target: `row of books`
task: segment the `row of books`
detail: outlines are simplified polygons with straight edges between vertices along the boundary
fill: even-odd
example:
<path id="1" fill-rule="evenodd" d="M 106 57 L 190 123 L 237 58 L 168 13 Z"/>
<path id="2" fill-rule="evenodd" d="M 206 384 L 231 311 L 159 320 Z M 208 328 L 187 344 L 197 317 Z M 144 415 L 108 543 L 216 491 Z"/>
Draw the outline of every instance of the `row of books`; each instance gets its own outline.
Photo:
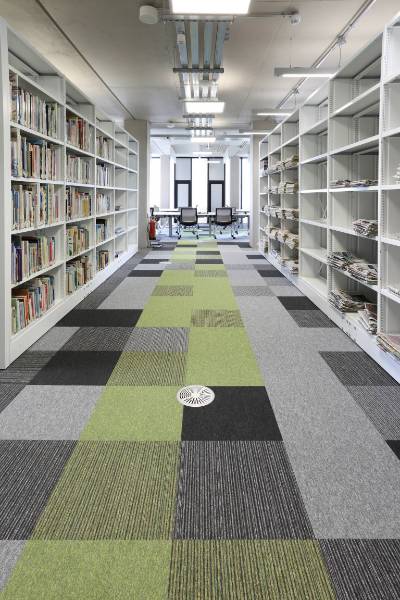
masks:
<path id="1" fill-rule="evenodd" d="M 92 184 L 92 160 L 78 156 L 67 154 L 66 163 L 66 177 L 67 181 L 72 182 L 84 184 Z"/>
<path id="2" fill-rule="evenodd" d="M 114 147 L 112 139 L 99 135 L 96 139 L 96 154 L 107 160 L 113 161 L 113 147 Z"/>
<path id="3" fill-rule="evenodd" d="M 101 250 L 96 253 L 97 263 L 97 269 L 98 271 L 102 270 L 108 266 L 109 264 L 109 251 L 107 250 Z"/>
<path id="4" fill-rule="evenodd" d="M 66 123 L 66 130 L 67 142 L 72 145 L 90 153 L 91 149 L 92 129 L 88 122 L 81 118 L 76 116 L 71 115 L 67 116 Z"/>
<path id="5" fill-rule="evenodd" d="M 67 220 L 89 217 L 92 213 L 92 194 L 89 192 L 83 192 L 73 187 L 66 187 L 66 214 Z"/>
<path id="6" fill-rule="evenodd" d="M 18 86 L 16 75 L 10 75 L 10 95 L 11 101 L 10 106 L 11 112 L 10 117 L 12 122 L 17 123 L 28 128 L 35 130 L 45 135 L 56 138 L 59 137 L 59 106 L 54 102 L 50 102 Z"/>
<path id="7" fill-rule="evenodd" d="M 53 186 L 40 186 L 38 194 L 36 186 L 32 186 L 19 184 L 11 187 L 12 205 L 12 231 L 43 226 L 57 223 L 60 219 L 60 206 L 59 197 Z"/>
<path id="8" fill-rule="evenodd" d="M 56 242 L 55 237 L 37 236 L 39 237 L 25 237 L 13 237 L 11 244 L 11 280 L 13 284 L 17 283 L 39 271 L 50 266 L 55 263 L 56 255 Z"/>
<path id="9" fill-rule="evenodd" d="M 97 193 L 96 198 L 96 210 L 97 214 L 102 214 L 106 213 L 111 212 L 112 208 L 112 198 L 110 194 Z"/>
<path id="10" fill-rule="evenodd" d="M 12 307 L 12 331 L 14 334 L 24 328 L 36 319 L 38 319 L 54 305 L 56 297 L 55 290 L 55 277 L 51 275 L 33 279 L 28 285 L 12 290 L 11 309 Z"/>
<path id="11" fill-rule="evenodd" d="M 90 244 L 90 234 L 89 229 L 83 226 L 73 225 L 67 227 L 66 232 L 66 248 L 67 256 L 71 257 L 75 255 L 88 249 Z"/>
<path id="12" fill-rule="evenodd" d="M 107 220 L 103 219 L 97 219 L 96 222 L 96 243 L 99 243 L 105 241 L 110 235 L 108 228 Z"/>
<path id="13" fill-rule="evenodd" d="M 108 187 L 112 185 L 112 170 L 109 166 L 101 164 L 97 165 L 97 172 L 96 179 L 97 185 L 102 186 Z"/>
<path id="14" fill-rule="evenodd" d="M 90 257 L 85 255 L 78 258 L 66 264 L 66 293 L 71 294 L 90 281 L 93 276 L 93 269 Z"/>
<path id="15" fill-rule="evenodd" d="M 29 139 L 21 134 L 19 130 L 13 129 L 11 132 L 11 173 L 13 177 L 35 178 L 40 179 L 53 180 L 57 180 L 57 156 L 59 149 L 57 146 L 50 144 L 44 140 L 35 140 Z"/>

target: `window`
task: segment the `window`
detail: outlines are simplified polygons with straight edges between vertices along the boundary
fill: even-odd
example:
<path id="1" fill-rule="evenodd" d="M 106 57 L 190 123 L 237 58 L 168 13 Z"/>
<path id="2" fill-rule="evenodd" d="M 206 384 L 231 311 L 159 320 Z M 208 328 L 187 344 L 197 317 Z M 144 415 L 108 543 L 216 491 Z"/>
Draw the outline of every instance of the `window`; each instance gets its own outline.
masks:
<path id="1" fill-rule="evenodd" d="M 244 210 L 250 210 L 251 200 L 250 170 L 250 162 L 248 157 L 241 157 L 240 164 L 241 164 L 240 177 L 241 192 L 240 196 L 241 200 L 241 204 L 240 208 Z"/>
<path id="2" fill-rule="evenodd" d="M 161 199 L 161 161 L 160 157 L 151 157 L 150 164 L 150 206 L 153 207 L 155 206 L 160 207 Z"/>

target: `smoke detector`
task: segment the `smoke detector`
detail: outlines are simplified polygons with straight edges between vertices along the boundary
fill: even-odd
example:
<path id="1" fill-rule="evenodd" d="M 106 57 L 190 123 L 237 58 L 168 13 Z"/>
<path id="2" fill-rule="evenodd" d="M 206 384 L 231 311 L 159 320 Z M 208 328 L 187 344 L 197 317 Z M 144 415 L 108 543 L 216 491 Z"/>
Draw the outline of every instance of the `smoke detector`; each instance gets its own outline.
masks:
<path id="1" fill-rule="evenodd" d="M 295 13 L 290 16 L 290 21 L 291 25 L 295 26 L 300 24 L 301 22 L 301 16 L 299 13 Z"/>
<path id="2" fill-rule="evenodd" d="M 144 5 L 140 7 L 139 14 L 139 20 L 143 23 L 147 25 L 156 25 L 159 21 L 159 16 L 158 9 L 152 6 L 148 5 Z"/>

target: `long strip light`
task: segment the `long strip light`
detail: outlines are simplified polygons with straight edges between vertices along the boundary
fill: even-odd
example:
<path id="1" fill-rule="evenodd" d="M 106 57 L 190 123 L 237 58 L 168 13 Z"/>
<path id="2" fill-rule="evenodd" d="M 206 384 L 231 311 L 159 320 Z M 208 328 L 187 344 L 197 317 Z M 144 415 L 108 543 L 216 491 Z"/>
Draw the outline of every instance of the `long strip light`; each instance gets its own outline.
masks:
<path id="1" fill-rule="evenodd" d="M 328 78 L 332 77 L 336 72 L 332 69 L 325 69 L 302 67 L 280 67 L 274 69 L 274 74 L 276 77 L 293 78 Z"/>
<path id="2" fill-rule="evenodd" d="M 185 113 L 195 115 L 204 114 L 220 114 L 224 112 L 225 106 L 225 102 L 205 100 L 201 101 L 192 100 L 192 101 L 184 100 L 185 108 Z"/>
<path id="3" fill-rule="evenodd" d="M 205 151 L 194 151 L 193 154 L 197 156 L 203 156 L 208 155 L 206 156 L 210 156 L 214 153 L 212 151 L 208 151 L 204 150 Z"/>
<path id="4" fill-rule="evenodd" d="M 249 12 L 250 0 L 171 0 L 171 9 L 174 14 L 188 14 L 195 15 L 199 14 L 216 15 L 223 15 L 246 14 Z"/>
<path id="5" fill-rule="evenodd" d="M 260 112 L 257 112 L 257 116 L 290 116 L 292 113 L 290 111 L 279 109 L 266 109 Z"/>
<path id="6" fill-rule="evenodd" d="M 198 143 L 202 144 L 211 143 L 215 143 L 216 139 L 216 137 L 212 136 L 205 136 L 201 137 L 199 136 L 197 137 L 192 137 L 191 140 L 192 143 Z"/>

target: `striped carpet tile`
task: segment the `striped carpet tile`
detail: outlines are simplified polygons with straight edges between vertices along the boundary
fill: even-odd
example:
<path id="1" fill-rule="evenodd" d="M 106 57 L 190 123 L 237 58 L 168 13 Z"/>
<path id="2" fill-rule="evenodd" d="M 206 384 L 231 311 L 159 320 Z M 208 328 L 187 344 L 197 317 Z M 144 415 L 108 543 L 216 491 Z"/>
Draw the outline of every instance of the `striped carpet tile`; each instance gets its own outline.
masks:
<path id="1" fill-rule="evenodd" d="M 29 383 L 51 359 L 55 354 L 52 352 L 27 352 L 18 357 L 6 370 L 0 370 L 0 383 Z"/>
<path id="2" fill-rule="evenodd" d="M 124 348 L 125 352 L 130 351 L 153 352 L 187 352 L 188 348 L 189 332 L 189 328 L 134 328 L 129 337 Z"/>
<path id="3" fill-rule="evenodd" d="M 120 350 L 122 351 L 130 335 L 131 331 L 130 327 L 81 327 L 67 342 L 63 347 L 63 351 L 116 351 Z"/>
<path id="4" fill-rule="evenodd" d="M 195 277 L 204 278 L 210 278 L 227 277 L 227 272 L 223 269 L 196 269 L 194 275 L 195 273 Z"/>
<path id="5" fill-rule="evenodd" d="M 20 392 L 25 386 L 25 384 L 12 383 L 8 384 L 3 382 L 0 386 L 0 413 L 5 409 Z"/>
<path id="6" fill-rule="evenodd" d="M 324 359 L 343 385 L 348 386 L 396 386 L 397 382 L 370 357 L 365 353 L 360 350 L 351 352 L 319 352 Z"/>
<path id="7" fill-rule="evenodd" d="M 310 523 L 287 455 L 282 442 L 258 442 L 250 441 L 228 442 L 224 441 L 196 442 L 182 442 L 182 450 L 178 490 L 177 510 L 174 537 L 178 539 L 283 539 L 294 538 L 301 539 L 314 537 Z"/>
<path id="8" fill-rule="evenodd" d="M 334 328 L 337 326 L 329 318 L 329 317 L 319 310 L 292 310 L 288 311 L 291 316 L 295 321 L 299 327 L 306 328 Z M 292 296 L 295 298 L 297 296 Z"/>
<path id="9" fill-rule="evenodd" d="M 191 321 L 191 325 L 194 327 L 244 327 L 239 310 L 222 310 L 202 309 L 192 310 Z"/>
<path id="10" fill-rule="evenodd" d="M 365 539 L 336 539 L 334 540 L 321 540 L 320 545 L 328 567 L 336 594 L 337 600 L 398 600 L 400 596 L 400 539 L 382 539 L 369 540 Z"/>
<path id="11" fill-rule="evenodd" d="M 400 385 L 396 386 L 349 386 L 347 389 L 361 408 L 366 414 L 383 437 L 387 440 L 400 440 Z"/>
<path id="12" fill-rule="evenodd" d="M 170 539 L 171 535 L 175 505 L 177 469 L 179 457 L 179 442 L 149 442 L 97 441 L 95 442 L 79 442 L 33 534 L 36 539 L 112 540 L 117 539 Z"/>
<path id="13" fill-rule="evenodd" d="M 108 381 L 108 385 L 117 386 L 163 386 L 184 385 L 185 379 L 187 354 L 182 352 L 130 352 L 124 351 L 121 355 Z"/>
<path id="14" fill-rule="evenodd" d="M 154 290 L 152 295 L 155 296 L 193 296 L 193 286 L 178 286 L 180 285 L 173 286 L 161 285 L 157 285 Z"/>
<path id="15" fill-rule="evenodd" d="M 196 541 L 173 541 L 168 600 L 186 600 L 190 598 L 203 600 L 334 600 L 335 597 L 319 549 L 317 542 L 309 540 L 272 540 L 266 541 L 254 540 L 216 541 L 218 540 Z"/>
<path id="16" fill-rule="evenodd" d="M 252 286 L 232 286 L 233 291 L 236 296 L 273 296 L 273 294 L 269 288 L 265 285 L 259 286 Z"/>

